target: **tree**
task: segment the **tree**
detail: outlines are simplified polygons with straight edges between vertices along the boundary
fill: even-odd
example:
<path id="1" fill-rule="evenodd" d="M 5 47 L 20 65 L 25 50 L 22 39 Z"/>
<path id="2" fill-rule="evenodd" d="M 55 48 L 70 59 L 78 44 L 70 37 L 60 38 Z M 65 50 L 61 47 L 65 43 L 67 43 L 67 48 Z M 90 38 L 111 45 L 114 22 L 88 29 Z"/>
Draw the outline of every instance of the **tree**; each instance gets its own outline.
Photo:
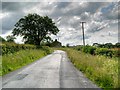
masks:
<path id="1" fill-rule="evenodd" d="M 106 43 L 105 46 L 107 48 L 112 48 L 113 46 L 113 44 L 111 43 Z"/>
<path id="2" fill-rule="evenodd" d="M 51 37 L 47 36 L 42 40 L 41 44 L 43 45 L 50 46 L 51 43 L 53 43 L 53 41 Z"/>
<path id="3" fill-rule="evenodd" d="M 57 27 L 56 28 L 54 21 L 53 23 L 52 19 L 47 16 L 43 16 L 43 17 L 37 14 L 27 14 L 29 15 L 25 16 L 18 21 L 15 25 L 15 29 L 14 27 L 12 34 L 13 32 L 14 37 L 16 34 L 16 36 L 21 35 L 19 36 L 23 36 L 23 40 L 26 40 L 24 41 L 30 44 L 40 45 L 42 40 L 47 36 L 50 34 L 52 34 L 56 35 L 59 31 Z"/>
<path id="4" fill-rule="evenodd" d="M 0 36 L 0 42 L 5 42 L 6 40 Z"/>
<path id="5" fill-rule="evenodd" d="M 120 48 L 120 43 L 119 42 L 115 44 L 115 47 Z"/>
<path id="6" fill-rule="evenodd" d="M 98 46 L 100 45 L 97 43 L 93 43 L 92 47 L 93 46 L 99 47 Z"/>
<path id="7" fill-rule="evenodd" d="M 67 47 L 71 46 L 68 44 L 70 43 L 66 44 L 66 48 Z"/>
<path id="8" fill-rule="evenodd" d="M 14 42 L 14 39 L 16 39 L 13 35 L 9 35 L 6 37 L 8 43 L 9 42 Z"/>

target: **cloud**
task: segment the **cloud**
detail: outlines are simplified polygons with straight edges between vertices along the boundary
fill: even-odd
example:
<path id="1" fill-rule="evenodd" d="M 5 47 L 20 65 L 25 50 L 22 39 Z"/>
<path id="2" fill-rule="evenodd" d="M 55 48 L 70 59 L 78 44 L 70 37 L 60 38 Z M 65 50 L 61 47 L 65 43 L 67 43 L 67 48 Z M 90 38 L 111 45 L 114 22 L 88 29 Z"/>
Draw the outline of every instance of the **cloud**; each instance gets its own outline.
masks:
<path id="1" fill-rule="evenodd" d="M 3 2 L 2 5 L 2 13 L 0 13 L 0 15 L 2 15 L 1 19 L 2 21 L 2 33 L 4 34 L 13 29 L 14 28 L 14 24 L 22 17 L 28 14 L 29 13 L 36 13 L 42 16 L 47 15 L 52 18 L 60 30 L 60 31 L 57 36 L 51 36 L 54 38 L 52 39 L 59 38 L 59 40 L 63 42 L 64 45 L 68 43 L 70 43 L 73 45 L 78 44 L 82 44 L 82 33 L 80 21 L 86 21 L 85 28 L 85 32 L 86 44 L 88 41 L 88 44 L 94 42 L 95 42 L 96 39 L 92 39 L 97 37 L 100 41 L 101 43 L 101 35 L 102 37 L 102 38 L 106 38 L 106 34 L 107 35 L 109 35 L 109 32 L 111 36 L 107 36 L 108 37 L 114 38 L 114 42 L 115 40 L 117 32 L 114 35 L 111 34 L 117 31 L 117 26 L 119 13 L 118 9 L 119 5 L 117 2 Z M 99 35 L 96 34 L 102 33 L 104 34 Z M 109 41 L 105 39 L 103 42 L 107 41 Z M 105 36 L 104 32 L 106 32 Z M 109 42 L 113 42 L 113 39 L 112 41 Z M 91 42 L 89 41 L 90 39 L 91 41 Z M 114 29 L 114 31 L 112 30 L 113 29 Z M 108 27 L 109 29 L 108 31 Z M 94 33 L 95 35 L 93 35 Z"/>
<path id="2" fill-rule="evenodd" d="M 25 10 L 23 9 L 28 9 L 38 4 L 37 2 L 2 2 L 2 10 L 3 14 L 5 12 L 17 12 Z"/>
<path id="3" fill-rule="evenodd" d="M 14 26 L 19 19 L 24 16 L 24 13 L 18 12 L 16 13 L 7 13 L 9 14 L 5 16 L 7 17 L 2 18 L 2 33 L 6 33 L 8 31 L 13 29 L 14 27 Z"/>

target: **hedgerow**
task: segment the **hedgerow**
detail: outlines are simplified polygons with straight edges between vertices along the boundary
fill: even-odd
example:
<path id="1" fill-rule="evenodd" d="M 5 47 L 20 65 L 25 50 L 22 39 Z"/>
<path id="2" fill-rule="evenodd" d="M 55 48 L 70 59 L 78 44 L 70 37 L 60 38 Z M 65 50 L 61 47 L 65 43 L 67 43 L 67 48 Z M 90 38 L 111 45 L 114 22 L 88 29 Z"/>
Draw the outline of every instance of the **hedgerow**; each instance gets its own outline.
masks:
<path id="1" fill-rule="evenodd" d="M 77 49 L 79 51 L 81 51 L 85 53 L 88 53 L 94 55 L 103 55 L 108 57 L 112 57 L 110 58 L 115 57 L 119 57 L 120 55 L 120 50 L 116 49 L 100 48 L 92 46 L 87 46 L 89 45 L 85 46 L 81 46 L 74 48 Z"/>
<path id="2" fill-rule="evenodd" d="M 36 49 L 36 46 L 27 44 L 22 44 L 8 43 L 3 43 L 5 44 L 1 44 L 0 47 L 1 48 L 0 51 L 1 52 L 0 55 L 2 54 L 3 55 L 12 53 L 16 52 L 20 50 L 31 49 Z"/>

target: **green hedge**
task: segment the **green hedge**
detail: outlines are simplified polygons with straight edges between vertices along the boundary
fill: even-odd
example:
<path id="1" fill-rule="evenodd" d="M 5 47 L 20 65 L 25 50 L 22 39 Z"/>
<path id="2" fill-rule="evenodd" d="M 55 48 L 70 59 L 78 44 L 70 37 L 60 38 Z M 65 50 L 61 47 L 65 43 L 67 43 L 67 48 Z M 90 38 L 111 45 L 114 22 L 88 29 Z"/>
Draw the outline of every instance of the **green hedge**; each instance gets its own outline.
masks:
<path id="1" fill-rule="evenodd" d="M 96 54 L 98 55 L 102 55 L 110 57 L 119 57 L 120 55 L 120 51 L 118 50 L 114 50 L 106 48 L 97 48 L 95 51 Z"/>
<path id="2" fill-rule="evenodd" d="M 99 48 L 92 46 L 86 46 L 82 47 L 84 46 L 80 46 L 73 49 L 78 49 L 76 50 L 80 51 L 94 55 L 103 55 L 108 57 L 112 57 L 110 58 L 115 57 L 119 57 L 120 55 L 120 50 L 116 49 L 100 48 Z"/>
<path id="3" fill-rule="evenodd" d="M 86 46 L 82 48 L 82 51 L 86 53 L 88 53 L 94 55 L 95 53 L 96 48 L 91 46 Z"/>
<path id="4" fill-rule="evenodd" d="M 16 52 L 20 50 L 31 49 L 36 49 L 36 46 L 27 44 L 22 44 L 8 43 L 4 43 L 6 44 L 1 44 L 0 47 L 1 48 L 0 51 L 0 56 L 2 54 L 3 55 L 12 53 Z"/>

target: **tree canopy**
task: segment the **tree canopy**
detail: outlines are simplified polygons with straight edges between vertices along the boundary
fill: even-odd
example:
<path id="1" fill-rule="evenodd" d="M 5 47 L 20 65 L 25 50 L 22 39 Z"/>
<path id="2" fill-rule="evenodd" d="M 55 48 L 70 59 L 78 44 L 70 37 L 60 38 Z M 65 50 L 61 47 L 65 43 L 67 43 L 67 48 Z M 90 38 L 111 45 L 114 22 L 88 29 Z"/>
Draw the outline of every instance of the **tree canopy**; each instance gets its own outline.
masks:
<path id="1" fill-rule="evenodd" d="M 12 34 L 13 32 L 14 37 L 16 34 L 16 36 L 21 35 L 19 36 L 23 36 L 23 38 L 25 41 L 25 43 L 33 44 L 38 45 L 40 45 L 42 40 L 48 36 L 49 34 L 53 34 L 56 35 L 59 31 L 59 30 L 55 25 L 55 24 L 52 20 L 52 19 L 47 16 L 41 16 L 37 14 L 27 14 L 29 15 L 25 16 L 18 21 L 15 25 L 15 29 L 14 27 Z"/>
<path id="2" fill-rule="evenodd" d="M 7 37 L 6 35 L 7 42 L 14 42 L 14 39 L 17 39 L 12 35 L 8 35 Z"/>

